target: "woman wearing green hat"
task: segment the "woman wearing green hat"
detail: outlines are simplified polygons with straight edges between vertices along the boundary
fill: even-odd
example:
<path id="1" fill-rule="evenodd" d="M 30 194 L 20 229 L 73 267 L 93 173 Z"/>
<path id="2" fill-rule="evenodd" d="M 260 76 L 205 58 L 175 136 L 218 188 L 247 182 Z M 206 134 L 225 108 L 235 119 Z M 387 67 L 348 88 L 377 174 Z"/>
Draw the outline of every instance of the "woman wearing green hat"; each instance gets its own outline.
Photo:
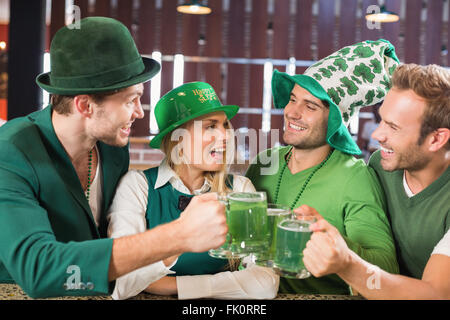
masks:
<path id="1" fill-rule="evenodd" d="M 229 120 L 238 112 L 238 106 L 222 105 L 213 89 L 209 84 L 201 82 L 192 82 L 177 87 L 162 97 L 155 107 L 155 115 L 160 131 L 150 142 L 151 147 L 161 149 L 166 155 L 160 166 L 143 171 L 130 171 L 122 179 L 117 190 L 115 198 L 109 212 L 109 226 L 108 235 L 114 238 L 142 232 L 148 229 L 177 219 L 193 194 L 212 192 L 236 191 L 251 192 L 255 190 L 250 180 L 242 176 L 227 174 L 227 164 L 232 156 L 233 135 Z M 279 278 L 271 269 L 253 265 L 244 270 L 231 272 L 223 272 L 234 268 L 235 262 L 210 257 L 206 251 L 202 253 L 185 253 L 168 261 L 156 263 L 137 270 L 118 279 L 113 295 L 114 299 L 124 299 L 145 291 L 160 294 L 178 294 L 178 299 L 209 298 L 242 299 L 272 299 L 277 295 Z M 166 275 L 176 273 L 176 277 Z"/>

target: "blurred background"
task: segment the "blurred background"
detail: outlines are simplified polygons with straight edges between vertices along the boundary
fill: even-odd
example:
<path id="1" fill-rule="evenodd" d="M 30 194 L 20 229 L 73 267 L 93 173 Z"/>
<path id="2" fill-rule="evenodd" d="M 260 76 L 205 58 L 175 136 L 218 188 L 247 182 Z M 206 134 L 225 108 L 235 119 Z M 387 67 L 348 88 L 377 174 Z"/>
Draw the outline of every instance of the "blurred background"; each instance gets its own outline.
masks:
<path id="1" fill-rule="evenodd" d="M 450 67 L 449 0 L 206 0 L 200 1 L 166 0 L 0 0 L 0 119 L 7 120 L 30 113 L 48 105 L 48 96 L 33 82 L 38 73 L 50 70 L 49 49 L 52 36 L 63 26 L 88 16 L 104 16 L 116 18 L 128 27 L 135 40 L 141 54 L 152 57 L 162 62 L 162 72 L 146 85 L 142 100 L 146 118 L 135 121 L 130 146 L 131 167 L 145 168 L 159 164 L 162 157 L 161 151 L 149 149 L 148 140 L 159 131 L 151 112 L 159 98 L 174 87 L 186 82 L 205 81 L 212 85 L 224 104 L 235 104 L 241 106 L 240 113 L 231 121 L 241 138 L 238 143 L 238 156 L 243 164 L 233 169 L 241 173 L 257 151 L 282 143 L 283 120 L 282 111 L 273 108 L 270 84 L 273 69 L 293 74 L 303 73 L 309 65 L 342 47 L 364 40 L 388 39 L 395 47 L 398 57 L 402 63 L 435 64 Z M 376 147 L 369 134 L 376 128 L 378 105 L 362 108 L 358 118 L 350 124 L 350 131 L 367 158 Z M 372 13 L 384 13 L 384 18 L 391 18 L 394 22 L 370 22 L 366 16 Z M 185 14 L 178 7 L 187 4 L 196 6 Z M 252 128 L 258 130 L 255 138 Z M 210 13 L 196 14 L 204 10 Z"/>

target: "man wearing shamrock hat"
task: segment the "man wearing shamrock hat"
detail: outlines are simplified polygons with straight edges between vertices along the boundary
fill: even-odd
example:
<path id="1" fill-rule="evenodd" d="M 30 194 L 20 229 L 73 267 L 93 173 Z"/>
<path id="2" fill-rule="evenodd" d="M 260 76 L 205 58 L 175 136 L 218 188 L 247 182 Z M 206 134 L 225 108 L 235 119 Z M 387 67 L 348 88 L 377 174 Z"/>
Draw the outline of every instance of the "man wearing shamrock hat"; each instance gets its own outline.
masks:
<path id="1" fill-rule="evenodd" d="M 373 170 L 367 167 L 363 160 L 357 160 L 353 156 L 361 153 L 346 127 L 351 117 L 356 116 L 360 107 L 377 103 L 383 98 L 389 88 L 390 76 L 398 64 L 393 46 L 385 40 L 362 42 L 342 49 L 321 60 L 306 70 L 304 74 L 292 76 L 275 70 L 272 79 L 272 86 L 275 108 L 284 108 L 285 127 L 283 137 L 288 146 L 266 150 L 260 153 L 248 170 L 247 175 L 252 181 L 257 190 L 266 191 L 269 202 L 287 205 L 298 214 L 315 210 L 337 229 L 343 236 L 349 247 L 367 260 L 390 272 L 398 272 L 394 245 L 389 223 L 385 213 L 385 202 L 383 192 Z M 283 278 L 280 281 L 280 292 L 344 294 L 349 294 L 349 286 L 335 274 L 320 278 L 311 277 L 303 280 Z M 278 170 L 274 174 L 264 175 L 264 170 L 268 165 L 266 159 L 279 162 Z"/>
<path id="2" fill-rule="evenodd" d="M 138 268 L 166 259 L 158 264 L 160 269 L 172 264 L 176 256 L 186 251 L 201 252 L 224 244 L 227 230 L 223 205 L 219 204 L 214 194 L 196 197 L 177 220 L 137 235 L 115 239 L 106 238 L 106 212 L 112 201 L 118 182 L 129 166 L 128 140 L 132 123 L 144 116 L 139 100 L 143 93 L 143 84 L 160 71 L 160 65 L 152 59 L 141 57 L 127 28 L 117 20 L 101 17 L 90 17 L 81 20 L 79 29 L 67 26 L 57 32 L 50 46 L 51 72 L 39 75 L 36 80 L 38 85 L 52 94 L 52 104 L 40 111 L 10 121 L 0 128 L 0 282 L 18 283 L 26 293 L 33 297 L 80 295 L 106 295 L 112 293 L 115 279 Z"/>

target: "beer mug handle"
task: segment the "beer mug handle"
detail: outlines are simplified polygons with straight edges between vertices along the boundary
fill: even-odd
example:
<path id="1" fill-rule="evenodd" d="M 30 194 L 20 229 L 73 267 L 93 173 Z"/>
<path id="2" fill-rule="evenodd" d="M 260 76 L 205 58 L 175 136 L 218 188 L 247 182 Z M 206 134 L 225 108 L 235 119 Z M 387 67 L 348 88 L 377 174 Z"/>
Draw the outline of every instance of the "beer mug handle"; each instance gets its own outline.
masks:
<path id="1" fill-rule="evenodd" d="M 228 202 L 227 195 L 226 193 L 218 193 L 217 196 L 217 200 L 222 203 L 227 207 L 228 206 Z"/>
<path id="2" fill-rule="evenodd" d="M 227 193 L 223 192 L 219 193 L 217 193 L 217 200 L 225 205 L 226 210 L 230 209 L 229 208 L 229 201 L 227 197 Z M 226 239 L 226 243 L 229 244 L 231 244 L 232 240 L 232 235 L 229 233 L 227 233 Z"/>

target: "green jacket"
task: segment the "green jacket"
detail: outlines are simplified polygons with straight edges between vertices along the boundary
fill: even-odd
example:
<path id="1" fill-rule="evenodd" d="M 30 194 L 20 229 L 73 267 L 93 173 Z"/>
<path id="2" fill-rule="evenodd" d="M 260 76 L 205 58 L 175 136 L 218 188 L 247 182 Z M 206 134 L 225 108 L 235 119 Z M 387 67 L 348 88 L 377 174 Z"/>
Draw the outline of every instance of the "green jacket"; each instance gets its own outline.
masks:
<path id="1" fill-rule="evenodd" d="M 102 184 L 103 198 L 98 229 L 75 170 L 67 154 L 57 138 L 51 120 L 51 106 L 43 110 L 8 122 L 0 128 L 0 282 L 12 283 L 17 282 L 30 297 L 41 297 L 75 295 L 103 295 L 111 293 L 114 283 L 108 283 L 108 272 L 112 248 L 112 239 L 105 238 L 107 228 L 106 211 L 111 203 L 118 181 L 128 168 L 129 162 L 128 146 L 121 148 L 108 146 L 98 141 L 97 145 L 100 155 L 103 178 Z M 85 284 L 78 289 L 64 284 Z"/>

